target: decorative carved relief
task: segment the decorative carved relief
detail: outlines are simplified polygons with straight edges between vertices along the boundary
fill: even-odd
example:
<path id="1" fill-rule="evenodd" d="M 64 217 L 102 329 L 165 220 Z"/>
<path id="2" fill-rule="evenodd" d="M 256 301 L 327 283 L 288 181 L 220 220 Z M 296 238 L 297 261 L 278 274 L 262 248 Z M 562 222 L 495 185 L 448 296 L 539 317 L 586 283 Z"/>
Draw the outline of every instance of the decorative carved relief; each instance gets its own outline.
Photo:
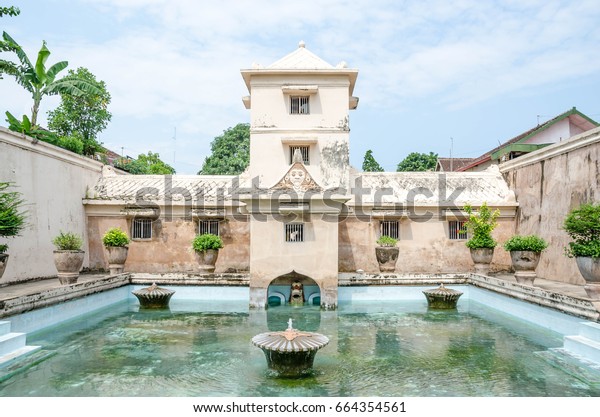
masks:
<path id="1" fill-rule="evenodd" d="M 321 191 L 322 189 L 314 180 L 304 166 L 302 162 L 294 162 L 294 163 L 286 174 L 271 190 L 293 190 L 296 192 L 317 191 Z"/>

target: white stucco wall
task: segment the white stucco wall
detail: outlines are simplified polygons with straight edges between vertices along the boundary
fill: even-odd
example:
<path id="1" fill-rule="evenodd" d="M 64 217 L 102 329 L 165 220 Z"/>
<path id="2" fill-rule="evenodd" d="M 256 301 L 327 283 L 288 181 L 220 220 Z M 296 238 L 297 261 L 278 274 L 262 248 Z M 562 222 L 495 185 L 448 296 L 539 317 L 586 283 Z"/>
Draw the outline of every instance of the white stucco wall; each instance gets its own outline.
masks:
<path id="1" fill-rule="evenodd" d="M 249 175 L 253 178 L 260 177 L 260 187 L 270 187 L 279 181 L 290 167 L 290 145 L 310 146 L 310 162 L 307 169 L 320 186 L 327 188 L 346 187 L 349 164 L 349 129 L 348 125 L 349 107 L 349 90 L 350 82 L 347 74 L 322 74 L 316 71 L 312 74 L 277 74 L 253 75 L 251 79 L 251 130 Z M 309 96 L 310 114 L 290 114 L 290 96 Z M 282 86 L 317 86 L 311 93 L 293 92 L 283 91 Z"/>
<path id="2" fill-rule="evenodd" d="M 570 138 L 573 134 L 580 133 L 581 129 L 574 133 L 571 130 L 571 126 L 576 130 L 577 130 L 576 126 L 572 125 L 569 120 L 569 118 L 565 118 L 547 128 L 540 132 L 523 142 L 527 144 L 538 144 L 555 143 Z"/>
<path id="3" fill-rule="evenodd" d="M 0 126 L 0 181 L 15 183 L 11 189 L 20 192 L 27 204 L 25 208 L 28 213 L 27 226 L 18 238 L 0 239 L 0 243 L 7 243 L 9 247 L 9 259 L 6 270 L 0 282 L 5 283 L 31 278 L 55 276 L 56 272 L 53 259 L 54 245 L 50 242 L 62 230 L 80 234 L 84 237 L 86 256 L 84 267 L 88 266 L 88 256 L 85 213 L 82 201 L 88 188 L 92 188 L 99 179 L 103 164 L 43 142 L 34 143 L 32 139 L 15 133 Z"/>

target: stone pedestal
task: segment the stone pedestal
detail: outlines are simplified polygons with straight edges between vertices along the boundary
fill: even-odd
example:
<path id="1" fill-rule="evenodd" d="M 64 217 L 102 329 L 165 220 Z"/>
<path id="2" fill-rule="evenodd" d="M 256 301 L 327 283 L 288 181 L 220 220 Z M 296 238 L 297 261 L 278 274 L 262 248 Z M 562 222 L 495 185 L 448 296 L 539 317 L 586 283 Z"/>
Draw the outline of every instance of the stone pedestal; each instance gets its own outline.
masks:
<path id="1" fill-rule="evenodd" d="M 175 291 L 170 290 L 159 287 L 154 283 L 149 287 L 145 288 L 132 292 L 138 299 L 140 303 L 140 308 L 155 309 L 164 309 L 168 308 L 169 302 L 171 298 Z"/>

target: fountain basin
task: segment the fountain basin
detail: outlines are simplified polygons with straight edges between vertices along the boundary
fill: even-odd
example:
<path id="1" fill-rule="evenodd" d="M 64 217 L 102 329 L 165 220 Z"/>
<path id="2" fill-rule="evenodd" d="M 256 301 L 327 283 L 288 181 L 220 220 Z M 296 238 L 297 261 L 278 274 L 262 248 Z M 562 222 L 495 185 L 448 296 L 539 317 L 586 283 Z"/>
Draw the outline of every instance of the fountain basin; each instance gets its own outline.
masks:
<path id="1" fill-rule="evenodd" d="M 455 309 L 457 305 L 458 300 L 463 293 L 459 291 L 447 288 L 442 284 L 440 284 L 440 287 L 432 290 L 424 290 L 423 293 L 424 293 L 428 303 L 428 307 L 432 309 Z"/>
<path id="2" fill-rule="evenodd" d="M 329 342 L 329 338 L 319 333 L 307 332 L 300 331 L 292 327 L 292 318 L 288 322 L 288 328 L 282 332 L 268 332 L 257 335 L 252 338 L 252 344 L 258 347 L 264 352 L 269 369 L 276 371 L 280 376 L 291 377 L 298 377 L 310 372 L 313 366 L 315 356 L 318 350 L 326 346 Z"/>
<path id="3" fill-rule="evenodd" d="M 132 292 L 138 299 L 140 303 L 140 307 L 144 308 L 153 309 L 159 309 L 168 308 L 169 303 L 171 296 L 176 292 L 174 291 L 159 287 L 154 283 L 149 287 L 145 288 Z"/>

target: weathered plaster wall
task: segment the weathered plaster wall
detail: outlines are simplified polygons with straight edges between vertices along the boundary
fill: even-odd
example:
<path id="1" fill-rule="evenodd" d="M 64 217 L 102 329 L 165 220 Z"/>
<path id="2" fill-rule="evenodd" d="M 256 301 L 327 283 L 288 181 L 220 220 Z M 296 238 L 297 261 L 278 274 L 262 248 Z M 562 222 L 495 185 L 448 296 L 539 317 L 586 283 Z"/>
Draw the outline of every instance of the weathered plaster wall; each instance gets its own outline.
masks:
<path id="1" fill-rule="evenodd" d="M 196 234 L 197 226 L 196 221 L 178 218 L 168 221 L 160 218 L 154 222 L 154 230 L 159 231 L 151 240 L 134 240 L 130 242 L 128 255 L 125 267 L 125 272 L 137 272 L 160 273 L 174 272 L 195 273 L 199 272 L 197 260 L 191 248 L 191 243 Z M 249 271 L 249 222 L 226 218 L 219 226 L 224 248 L 220 250 L 215 269 L 215 273 Z M 110 227 L 120 227 L 131 236 L 131 221 L 121 217 L 99 216 L 89 216 L 88 221 L 88 232 L 90 239 L 90 268 L 104 270 L 108 268 L 105 251 L 101 241 L 103 235 Z"/>
<path id="2" fill-rule="evenodd" d="M 53 255 L 54 245 L 50 242 L 61 230 L 81 234 L 87 242 L 85 213 L 82 201 L 88 189 L 94 186 L 101 174 L 102 164 L 95 161 L 43 142 L 34 142 L 31 138 L 18 135 L 0 126 L 0 181 L 14 183 L 14 190 L 21 192 L 27 204 L 25 208 L 28 213 L 27 226 L 20 236 L 0 241 L 9 245 L 9 261 L 1 282 L 12 282 L 30 278 L 56 276 Z M 89 265 L 87 244 L 83 244 L 86 255 L 84 267 Z"/>
<path id="3" fill-rule="evenodd" d="M 400 238 L 397 245 L 400 250 L 395 273 L 431 273 L 464 272 L 473 270 L 473 263 L 471 259 L 469 250 L 465 245 L 465 240 L 449 240 L 448 222 L 435 219 L 424 222 L 415 222 L 404 218 L 400 223 Z M 366 272 L 375 273 L 379 271 L 375 252 L 376 242 L 379 236 L 379 220 L 368 222 L 362 221 L 356 218 L 348 218 L 340 224 L 339 232 L 340 272 L 352 272 L 360 269 Z M 512 218 L 501 218 L 498 222 L 498 226 L 493 233 L 494 238 L 500 242 L 507 240 L 514 232 L 514 222 Z M 508 270 L 511 264 L 510 257 L 499 245 L 495 250 L 492 266 L 492 271 Z"/>
<path id="4" fill-rule="evenodd" d="M 519 202 L 519 208 L 517 214 L 516 231 L 520 234 L 538 234 L 549 242 L 550 246 L 542 255 L 537 270 L 539 276 L 553 280 L 575 284 L 585 284 L 578 270 L 574 260 L 564 256 L 564 248 L 568 245 L 569 237 L 562 229 L 562 225 L 568 212 L 584 203 L 600 201 L 600 127 L 560 143 L 555 144 L 499 166 L 509 185 L 514 191 Z"/>
<path id="5" fill-rule="evenodd" d="M 251 306 L 263 308 L 266 301 L 267 287 L 276 278 L 294 271 L 313 279 L 320 287 L 322 304 L 332 303 L 337 306 L 338 248 L 338 228 L 336 222 L 326 221 L 315 216 L 308 222 L 304 223 L 304 242 L 285 242 L 284 223 L 275 219 L 272 215 L 268 215 L 268 221 L 251 220 L 251 227 L 252 242 L 251 247 Z"/>

